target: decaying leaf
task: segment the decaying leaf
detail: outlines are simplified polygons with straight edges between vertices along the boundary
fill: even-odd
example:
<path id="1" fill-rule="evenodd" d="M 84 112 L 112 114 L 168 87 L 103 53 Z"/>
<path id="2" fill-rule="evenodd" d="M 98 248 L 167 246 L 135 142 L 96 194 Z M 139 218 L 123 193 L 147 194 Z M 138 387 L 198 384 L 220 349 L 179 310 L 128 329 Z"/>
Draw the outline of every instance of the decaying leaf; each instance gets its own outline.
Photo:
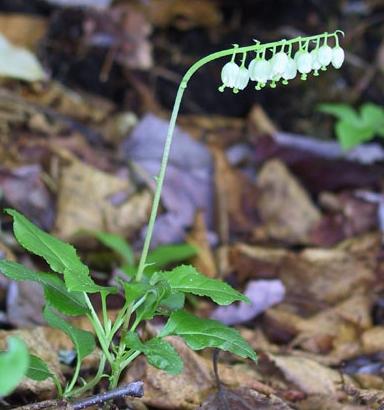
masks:
<path id="1" fill-rule="evenodd" d="M 208 149 L 202 144 L 195 141 L 187 134 L 176 128 L 166 177 L 162 194 L 162 203 L 167 212 L 159 216 L 156 222 L 153 240 L 153 244 L 179 242 L 184 241 L 185 229 L 192 225 L 197 209 L 203 209 L 207 224 L 209 229 L 211 222 L 212 178 L 212 161 Z M 168 126 L 167 122 L 149 113 L 141 120 L 127 140 L 123 144 L 122 148 L 124 156 L 142 168 L 147 177 L 147 181 L 152 185 L 152 178 L 158 174 L 164 143 L 166 137 Z"/>
<path id="2" fill-rule="evenodd" d="M 305 393 L 309 395 L 314 395 L 335 396 L 340 388 L 341 377 L 338 372 L 320 364 L 313 360 L 304 357 L 300 357 L 276 355 L 268 355 L 269 359 L 274 363 L 284 376 L 284 378 Z"/>
<path id="3" fill-rule="evenodd" d="M 147 190 L 137 194 L 134 187 L 128 180 L 119 178 L 77 161 L 73 161 L 69 166 L 63 169 L 62 174 L 58 199 L 58 213 L 56 223 L 57 233 L 64 238 L 70 238 L 80 230 L 105 231 L 120 234 L 125 237 L 129 236 L 146 222 L 152 195 Z"/>
<path id="4" fill-rule="evenodd" d="M 59 380 L 63 380 L 63 377 L 57 351 L 53 350 L 50 344 L 46 339 L 44 328 L 40 327 L 37 327 L 33 329 L 23 329 L 11 331 L 6 331 L 0 330 L 0 350 L 4 350 L 6 345 L 6 339 L 10 336 L 18 336 L 26 343 L 29 352 L 39 357 L 47 364 L 50 371 L 58 376 Z M 37 396 L 42 400 L 55 397 L 55 387 L 53 382 L 50 378 L 43 381 L 36 381 L 25 378 L 17 388 L 17 392 L 32 393 Z"/>
<path id="5" fill-rule="evenodd" d="M 39 16 L 35 16 L 27 14 L 16 13 L 8 14 L 0 14 L 0 32 L 13 44 L 17 46 L 35 50 L 39 42 L 44 35 L 47 27 L 47 22 L 45 18 Z"/>
<path id="6" fill-rule="evenodd" d="M 319 211 L 311 201 L 308 195 L 297 179 L 290 173 L 288 169 L 281 161 L 276 160 L 272 160 L 265 163 L 258 176 L 256 183 L 259 192 L 257 207 L 266 231 L 269 237 L 291 243 L 304 243 L 308 242 L 310 232 L 312 227 L 319 222 L 321 215 Z"/>
<path id="7" fill-rule="evenodd" d="M 221 20 L 221 15 L 216 5 L 210 1 L 204 0 L 192 0 L 187 4 L 181 0 L 156 0 L 149 3 L 147 3 L 144 9 L 148 15 L 151 22 L 156 26 L 164 27 L 171 25 L 175 26 L 181 30 L 188 30 L 200 26 L 208 28 L 216 27 Z"/>
<path id="8" fill-rule="evenodd" d="M 217 271 L 213 253 L 209 241 L 208 233 L 202 212 L 198 211 L 195 218 L 194 225 L 191 231 L 186 238 L 186 242 L 194 246 L 198 249 L 197 255 L 191 260 L 192 265 L 196 267 L 197 271 L 211 278 L 217 277 Z"/>
<path id="9" fill-rule="evenodd" d="M 196 409 L 204 400 L 208 395 L 216 390 L 216 383 L 212 368 L 212 361 L 204 358 L 186 347 L 186 346 L 179 338 L 173 337 L 165 338 L 174 346 L 184 361 L 184 370 L 179 376 L 172 376 L 147 364 L 144 358 L 137 359 L 124 377 L 124 382 L 130 382 L 138 379 L 143 380 L 146 387 L 146 392 L 143 398 L 144 403 L 150 406 L 163 408 L 164 409 L 181 410 Z M 269 394 L 274 393 L 272 389 L 258 381 L 260 376 L 253 370 L 246 371 L 232 367 L 219 365 L 219 372 L 222 383 L 230 388 L 245 387 L 252 388 L 264 394 Z"/>

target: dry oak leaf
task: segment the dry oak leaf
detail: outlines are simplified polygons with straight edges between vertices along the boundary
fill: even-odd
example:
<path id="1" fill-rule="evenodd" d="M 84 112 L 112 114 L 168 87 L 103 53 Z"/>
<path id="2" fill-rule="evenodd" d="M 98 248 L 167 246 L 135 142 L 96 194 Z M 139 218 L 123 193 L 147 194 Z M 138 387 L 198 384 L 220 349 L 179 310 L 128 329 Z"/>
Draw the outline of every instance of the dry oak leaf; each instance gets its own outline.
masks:
<path id="1" fill-rule="evenodd" d="M 307 243 L 309 240 L 309 234 L 311 230 L 320 220 L 321 216 L 320 212 L 312 202 L 309 196 L 297 179 L 290 172 L 284 163 L 279 160 L 270 160 L 264 164 L 257 178 L 256 183 L 258 194 L 257 208 L 264 225 L 263 227 L 270 238 L 283 241 L 289 243 Z M 256 228 L 255 234 L 257 237 L 259 228 Z"/>
<path id="2" fill-rule="evenodd" d="M 56 231 L 59 236 L 66 239 L 70 239 L 80 230 L 102 230 L 122 235 L 126 237 L 132 234 L 139 228 L 143 226 L 147 220 L 152 194 L 147 190 L 135 194 L 135 189 L 129 181 L 104 172 L 75 160 L 67 167 L 63 169 L 60 184 L 58 199 L 58 213 L 56 223 Z"/>

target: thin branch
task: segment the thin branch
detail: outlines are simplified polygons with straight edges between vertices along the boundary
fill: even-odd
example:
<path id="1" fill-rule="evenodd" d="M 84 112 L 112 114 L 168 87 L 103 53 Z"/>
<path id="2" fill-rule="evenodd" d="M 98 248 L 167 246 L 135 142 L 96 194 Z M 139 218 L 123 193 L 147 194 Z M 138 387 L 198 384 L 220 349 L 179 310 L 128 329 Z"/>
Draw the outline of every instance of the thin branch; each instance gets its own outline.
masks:
<path id="1" fill-rule="evenodd" d="M 144 395 L 143 382 L 141 381 L 136 381 L 119 387 L 115 389 L 110 390 L 106 392 L 95 395 L 72 403 L 72 408 L 75 410 L 79 410 L 106 402 L 112 400 L 126 396 L 139 397 L 139 398 Z"/>

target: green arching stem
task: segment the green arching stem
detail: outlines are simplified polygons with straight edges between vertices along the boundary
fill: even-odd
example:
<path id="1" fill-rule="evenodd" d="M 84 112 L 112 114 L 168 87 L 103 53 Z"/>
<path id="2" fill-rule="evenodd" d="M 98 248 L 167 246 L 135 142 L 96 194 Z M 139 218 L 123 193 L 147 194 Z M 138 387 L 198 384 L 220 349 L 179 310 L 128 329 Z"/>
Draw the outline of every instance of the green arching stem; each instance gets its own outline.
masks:
<path id="1" fill-rule="evenodd" d="M 269 43 L 262 45 L 259 43 L 244 47 L 236 47 L 213 53 L 199 60 L 190 67 L 184 76 L 179 86 L 176 96 L 170 120 L 163 152 L 159 173 L 156 179 L 156 188 L 146 234 L 136 276 L 136 281 L 141 281 L 144 271 L 152 237 L 155 222 L 157 215 L 169 157 L 176 122 L 184 92 L 191 77 L 204 65 L 214 60 L 232 55 L 232 61 L 238 53 L 246 53 L 252 51 L 261 51 L 265 52 L 268 48 L 275 48 L 282 45 L 290 45 L 296 43 L 301 43 L 304 39 L 300 37 L 289 40 L 284 39 L 279 41 Z M 323 33 L 323 34 L 306 37 L 305 40 L 308 45 L 311 40 L 324 38 L 325 40 L 335 33 Z"/>

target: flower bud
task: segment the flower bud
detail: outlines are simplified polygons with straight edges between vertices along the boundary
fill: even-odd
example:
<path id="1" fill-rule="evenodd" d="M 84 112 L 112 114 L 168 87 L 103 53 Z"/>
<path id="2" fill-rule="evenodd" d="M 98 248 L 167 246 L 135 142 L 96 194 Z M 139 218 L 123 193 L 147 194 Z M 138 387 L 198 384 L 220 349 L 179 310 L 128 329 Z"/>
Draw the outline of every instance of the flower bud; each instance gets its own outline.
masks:
<path id="1" fill-rule="evenodd" d="M 328 66 L 331 62 L 333 53 L 332 52 L 332 48 L 327 45 L 322 45 L 317 51 L 317 58 L 321 66 Z"/>
<path id="2" fill-rule="evenodd" d="M 332 51 L 332 64 L 334 68 L 339 69 L 343 63 L 344 61 L 345 55 L 344 51 L 341 47 L 337 46 Z"/>

